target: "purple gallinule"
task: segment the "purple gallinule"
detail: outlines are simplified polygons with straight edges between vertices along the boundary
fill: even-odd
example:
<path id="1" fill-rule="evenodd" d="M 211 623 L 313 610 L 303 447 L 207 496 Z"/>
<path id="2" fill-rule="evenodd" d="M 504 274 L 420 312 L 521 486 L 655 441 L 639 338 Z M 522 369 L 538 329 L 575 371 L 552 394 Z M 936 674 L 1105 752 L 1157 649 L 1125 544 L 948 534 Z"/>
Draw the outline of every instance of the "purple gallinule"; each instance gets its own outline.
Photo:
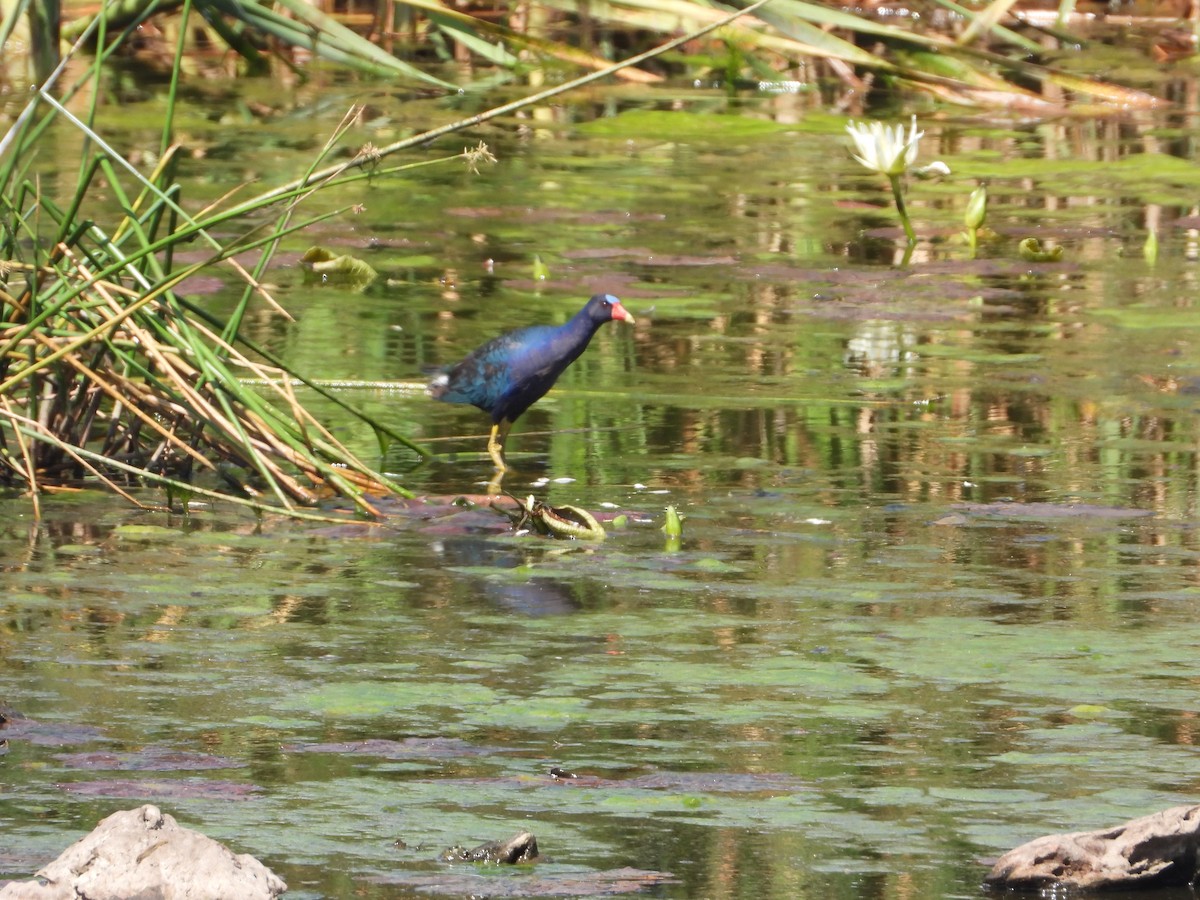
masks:
<path id="1" fill-rule="evenodd" d="M 581 355 L 600 326 L 613 319 L 633 324 L 635 320 L 612 294 L 597 294 L 574 316 L 562 326 L 536 326 L 515 330 L 488 341 L 432 381 L 429 386 L 432 397 L 443 402 L 471 404 L 490 414 L 493 423 L 487 448 L 498 472 L 507 470 L 503 452 L 503 443 L 513 422 L 552 387 L 564 370 Z"/>

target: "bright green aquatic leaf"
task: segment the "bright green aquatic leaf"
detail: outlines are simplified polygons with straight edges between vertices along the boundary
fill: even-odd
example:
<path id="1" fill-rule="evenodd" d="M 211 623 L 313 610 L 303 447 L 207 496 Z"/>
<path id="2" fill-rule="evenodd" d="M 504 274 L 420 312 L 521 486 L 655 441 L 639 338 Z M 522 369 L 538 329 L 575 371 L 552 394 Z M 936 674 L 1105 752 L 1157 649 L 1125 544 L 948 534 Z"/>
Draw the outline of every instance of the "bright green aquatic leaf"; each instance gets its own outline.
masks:
<path id="1" fill-rule="evenodd" d="M 1093 704 L 1079 704 L 1067 710 L 1068 714 L 1078 718 L 1105 718 L 1115 713 L 1115 711 L 1105 706 Z"/>
<path id="2" fill-rule="evenodd" d="M 539 695 L 522 699 L 513 698 L 507 701 L 488 704 L 478 704 L 464 711 L 464 721 L 476 726 L 503 726 L 527 728 L 535 730 L 557 729 L 573 723 L 582 723 L 590 717 L 591 700 L 580 697 Z"/>
<path id="3" fill-rule="evenodd" d="M 286 731 L 293 731 L 313 727 L 318 723 L 315 719 L 292 717 L 280 717 L 266 714 L 241 717 L 236 720 L 239 724 Z"/>
<path id="4" fill-rule="evenodd" d="M 102 547 L 94 545 L 78 544 L 63 544 L 54 549 L 56 553 L 65 556 L 85 557 L 90 556 L 98 556 L 103 555 L 104 551 Z"/>
<path id="5" fill-rule="evenodd" d="M 157 525 L 141 524 L 124 524 L 113 529 L 113 534 L 120 537 L 137 538 L 178 538 L 187 535 L 184 531 L 178 528 L 171 528 Z"/>
<path id="6" fill-rule="evenodd" d="M 972 788 L 968 787 L 952 788 L 932 787 L 929 792 L 931 797 L 943 800 L 961 801 L 976 804 L 998 805 L 1003 804 L 1026 804 L 1045 799 L 1045 795 L 1021 789 L 989 788 Z"/>
<path id="7" fill-rule="evenodd" d="M 1189 308 L 1166 308 L 1154 306 L 1133 305 L 1100 309 L 1094 313 L 1098 318 L 1122 328 L 1134 330 L 1167 329 L 1193 329 L 1200 328 L 1200 310 Z"/>
<path id="8" fill-rule="evenodd" d="M 466 709 L 479 705 L 491 705 L 500 702 L 495 692 L 479 684 L 455 682 L 424 682 L 415 680 L 406 683 L 365 681 L 353 682 L 334 682 L 287 698 L 278 705 L 282 708 L 310 710 L 313 714 L 338 718 L 398 714 L 421 707 L 451 706 Z"/>
<path id="9" fill-rule="evenodd" d="M 432 269 L 437 267 L 440 261 L 439 257 L 429 254 L 411 254 L 389 259 L 388 264 L 390 268 L 398 270 L 405 269 Z"/>
<path id="10" fill-rule="evenodd" d="M 920 347 L 920 355 L 939 358 L 961 359 L 968 362 L 1017 366 L 1037 362 L 1042 358 L 1040 354 L 1026 353 L 1013 353 L 991 352 L 985 348 L 963 347 L 951 345 L 935 346 Z"/>
<path id="11" fill-rule="evenodd" d="M 849 792 L 856 798 L 872 806 L 928 806 L 937 802 L 926 790 L 900 785 L 890 785 Z"/>
<path id="12" fill-rule="evenodd" d="M 693 563 L 693 567 L 700 570 L 708 572 L 735 573 L 742 572 L 741 568 L 712 557 L 704 557 Z"/>

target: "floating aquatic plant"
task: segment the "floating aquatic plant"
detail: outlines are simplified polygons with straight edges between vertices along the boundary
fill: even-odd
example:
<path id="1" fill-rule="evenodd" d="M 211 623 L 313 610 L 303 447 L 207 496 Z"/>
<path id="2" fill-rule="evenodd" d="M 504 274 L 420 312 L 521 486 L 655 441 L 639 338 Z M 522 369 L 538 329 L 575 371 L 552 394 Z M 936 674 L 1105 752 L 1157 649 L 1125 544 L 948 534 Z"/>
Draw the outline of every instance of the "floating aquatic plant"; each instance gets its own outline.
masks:
<path id="1" fill-rule="evenodd" d="M 358 291 L 364 290 L 377 279 L 378 274 L 372 266 L 361 258 L 346 254 L 338 254 L 323 247 L 314 247 L 307 250 L 300 261 L 301 268 L 313 279 L 322 283 L 339 283 Z"/>
<path id="2" fill-rule="evenodd" d="M 1018 246 L 1018 250 L 1021 260 L 1028 262 L 1056 262 L 1062 259 L 1063 249 L 1060 245 L 1052 248 L 1045 248 L 1037 238 L 1030 237 L 1021 241 Z"/>
<path id="3" fill-rule="evenodd" d="M 603 541 L 606 537 L 606 531 L 587 510 L 574 506 L 551 507 L 531 495 L 524 500 L 510 494 L 506 495 L 516 503 L 516 510 L 511 510 L 497 506 L 495 502 L 491 503 L 492 508 L 509 518 L 515 531 L 519 532 L 528 530 L 543 535 L 569 539 Z"/>

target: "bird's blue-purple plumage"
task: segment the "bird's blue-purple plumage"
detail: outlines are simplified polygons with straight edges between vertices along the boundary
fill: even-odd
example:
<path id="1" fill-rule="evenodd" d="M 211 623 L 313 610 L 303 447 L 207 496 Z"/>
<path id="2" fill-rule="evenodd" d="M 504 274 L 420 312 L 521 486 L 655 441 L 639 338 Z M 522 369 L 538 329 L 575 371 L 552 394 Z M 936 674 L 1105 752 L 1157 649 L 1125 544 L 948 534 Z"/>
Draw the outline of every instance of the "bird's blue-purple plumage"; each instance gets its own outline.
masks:
<path id="1" fill-rule="evenodd" d="M 533 326 L 506 333 L 482 345 L 429 384 L 432 397 L 444 402 L 472 404 L 490 414 L 494 424 L 514 421 L 549 390 L 567 367 L 581 355 L 600 326 L 614 318 L 614 310 L 622 318 L 628 317 L 619 301 L 610 294 L 594 295 L 572 319 L 560 326 Z"/>

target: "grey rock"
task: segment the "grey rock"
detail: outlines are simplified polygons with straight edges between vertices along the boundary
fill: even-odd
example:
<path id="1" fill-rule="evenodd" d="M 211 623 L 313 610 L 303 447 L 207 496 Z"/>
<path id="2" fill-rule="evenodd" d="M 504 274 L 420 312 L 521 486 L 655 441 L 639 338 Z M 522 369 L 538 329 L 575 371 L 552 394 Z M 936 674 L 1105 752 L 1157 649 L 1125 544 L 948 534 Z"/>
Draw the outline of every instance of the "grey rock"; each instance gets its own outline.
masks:
<path id="1" fill-rule="evenodd" d="M 251 855 L 237 855 L 218 842 L 178 824 L 174 818 L 150 804 L 139 808 L 115 813 L 102 820 L 93 831 L 63 852 L 56 860 L 37 872 L 34 881 L 12 882 L 0 890 L 0 900 L 230 900 L 272 900 L 287 890 L 287 884 Z"/>
<path id="2" fill-rule="evenodd" d="M 1132 820 L 1116 827 L 1094 831 L 1043 836 L 1009 851 L 996 862 L 984 882 L 988 886 L 1013 890 L 1038 891 L 1059 886 L 1088 890 L 1136 889 L 1192 884 L 1200 873 L 1200 805 L 1177 807 Z"/>

